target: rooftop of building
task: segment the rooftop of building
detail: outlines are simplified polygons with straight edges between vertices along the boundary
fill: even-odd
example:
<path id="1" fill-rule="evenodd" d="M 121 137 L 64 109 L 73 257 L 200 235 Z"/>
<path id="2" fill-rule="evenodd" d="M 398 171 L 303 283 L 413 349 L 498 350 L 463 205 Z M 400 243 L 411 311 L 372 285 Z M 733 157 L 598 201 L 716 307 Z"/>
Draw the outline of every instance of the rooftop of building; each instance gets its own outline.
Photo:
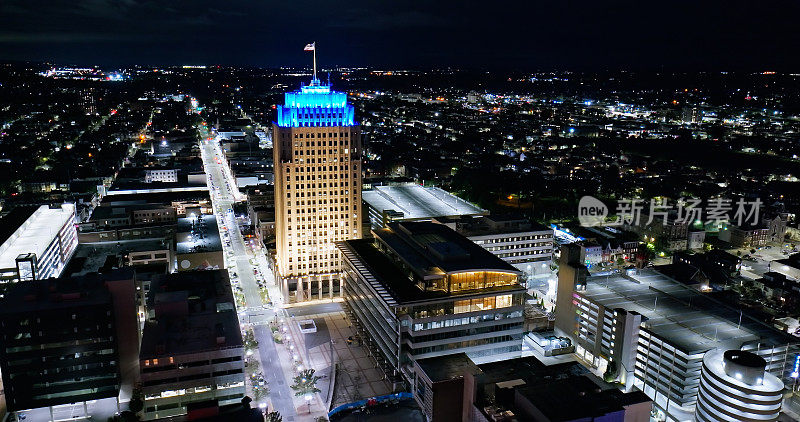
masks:
<path id="1" fill-rule="evenodd" d="M 758 231 L 765 231 L 769 229 L 765 224 L 761 223 L 753 223 L 749 221 L 744 221 L 741 225 L 737 225 L 732 223 L 728 224 L 727 228 L 733 231 L 751 232 Z"/>
<path id="2" fill-rule="evenodd" d="M 485 383 L 490 384 L 520 379 L 529 384 L 535 384 L 539 383 L 544 379 L 548 379 L 553 380 L 584 375 L 590 372 L 582 365 L 574 361 L 550 365 L 546 365 L 534 357 L 531 356 L 496 362 L 482 364 L 478 366 L 482 373 L 481 381 Z"/>
<path id="3" fill-rule="evenodd" d="M 705 258 L 717 261 L 722 261 L 732 263 L 736 263 L 741 262 L 741 258 L 726 251 L 721 249 L 714 249 L 705 253 Z"/>
<path id="4" fill-rule="evenodd" d="M 147 299 L 147 309 L 154 312 L 146 322 L 143 330 L 140 359 L 146 359 L 167 355 L 183 354 L 237 347 L 241 347 L 243 343 L 227 271 L 223 270 L 191 271 L 153 276 L 151 283 L 150 292 Z"/>
<path id="5" fill-rule="evenodd" d="M 515 359 L 477 365 L 481 373 L 477 376 L 478 386 L 476 404 L 480 407 L 491 404 L 488 397 L 500 398 L 496 388 L 512 388 L 518 392 L 552 420 L 574 420 L 589 416 L 599 416 L 614 410 L 619 410 L 625 405 L 650 401 L 642 392 L 624 394 L 611 384 L 606 383 L 589 372 L 587 368 L 575 361 L 550 365 L 546 365 L 534 357 L 523 357 Z M 511 403 L 499 403 L 506 406 L 513 406 L 513 398 Z"/>
<path id="6" fill-rule="evenodd" d="M 57 235 L 64 225 L 74 221 L 75 211 L 75 204 L 63 204 L 59 207 L 53 208 L 47 205 L 42 205 L 37 208 L 25 207 L 16 212 L 12 212 L 0 221 L 3 230 L 0 234 L 4 239 L 0 247 L 0 268 L 16 268 L 16 257 L 22 254 L 35 253 L 37 257 L 41 258 L 46 248 Z"/>
<path id="7" fill-rule="evenodd" d="M 174 202 L 210 201 L 210 196 L 208 190 L 197 190 L 195 191 L 182 191 L 166 192 L 121 194 L 109 196 L 105 196 L 102 201 L 102 206 L 121 206 L 131 204 L 145 204 L 149 203 L 170 204 Z"/>
<path id="8" fill-rule="evenodd" d="M 789 255 L 789 257 L 788 258 L 780 259 L 773 261 L 778 263 L 789 267 L 800 268 L 800 253 L 796 253 Z"/>
<path id="9" fill-rule="evenodd" d="M 629 404 L 652 401 L 643 393 L 638 391 L 626 394 L 616 388 L 602 389 L 586 376 L 572 377 L 535 384 L 528 384 L 516 388 L 517 393 L 522 396 L 533 405 L 550 420 L 554 421 L 571 420 L 580 420 L 607 415 L 624 411 L 624 406 Z"/>
<path id="10" fill-rule="evenodd" d="M 15 283 L 0 301 L 0 314 L 31 313 L 52 309 L 69 308 L 107 304 L 111 304 L 111 295 L 105 287 L 105 281 L 109 278 L 96 274 L 90 274 L 85 276 L 61 278 L 54 278 Z"/>
<path id="11" fill-rule="evenodd" d="M 520 274 L 519 270 L 450 228 L 444 225 L 428 222 L 398 222 L 391 223 L 386 227 L 372 231 L 374 236 L 393 251 L 410 269 L 421 277 L 471 271 L 489 271 L 508 272 Z"/>
<path id="12" fill-rule="evenodd" d="M 176 254 L 182 254 L 222 251 L 222 246 L 216 218 L 214 215 L 200 215 L 202 216 L 179 218 L 177 222 L 176 237 Z"/>
<path id="13" fill-rule="evenodd" d="M 466 373 L 477 374 L 481 372 L 478 366 L 464 353 L 453 354 L 416 360 L 415 362 L 431 381 L 435 383 L 461 377 Z"/>
<path id="14" fill-rule="evenodd" d="M 588 227 L 576 226 L 575 229 L 587 238 L 592 237 L 600 241 L 640 241 L 639 235 L 633 232 L 610 226 Z"/>
<path id="15" fill-rule="evenodd" d="M 126 193 L 132 191 L 141 191 L 145 193 L 152 191 L 158 192 L 164 190 L 169 191 L 186 190 L 190 189 L 197 190 L 208 190 L 206 182 L 190 182 L 185 175 L 179 177 L 179 182 L 150 182 L 127 180 L 129 181 L 119 181 L 113 184 L 108 192 L 119 192 Z"/>
<path id="16" fill-rule="evenodd" d="M 115 242 L 107 242 L 87 244 L 78 244 L 75 253 L 62 274 L 67 275 L 82 275 L 94 272 L 98 272 L 105 265 L 107 257 L 116 257 L 131 253 L 139 252 L 165 250 L 169 250 L 169 245 L 165 239 L 143 239 L 141 240 L 127 240 Z"/>
<path id="17" fill-rule="evenodd" d="M 413 270 L 425 275 L 440 277 L 449 272 L 484 271 L 498 271 L 519 274 L 519 270 L 445 226 L 436 223 L 406 222 L 393 224 L 376 232 L 376 236 L 382 236 Z M 360 264 L 374 277 L 373 286 L 388 304 L 392 305 L 412 303 L 451 297 L 474 295 L 480 293 L 524 291 L 521 285 L 496 287 L 477 290 L 466 290 L 455 293 L 433 290 L 423 291 L 408 277 L 403 269 L 376 246 L 374 239 L 358 239 L 341 242 L 339 247 L 347 254 L 355 254 Z M 416 237 L 416 241 L 409 239 L 408 227 Z M 425 245 L 432 243 L 439 244 L 433 248 L 425 249 Z M 457 239 L 449 245 L 442 245 L 452 238 Z M 411 240 L 413 244 L 405 243 Z"/>
<path id="18" fill-rule="evenodd" d="M 196 417 L 192 420 L 199 422 L 228 422 L 232 421 L 243 422 L 263 422 L 264 418 L 263 411 L 257 407 L 252 407 L 249 403 L 246 405 L 242 403 L 235 403 L 227 405 L 218 406 L 218 414 L 206 417 Z M 210 400 L 205 402 L 192 402 L 187 404 L 187 409 L 191 410 L 216 407 L 216 401 Z"/>
<path id="19" fill-rule="evenodd" d="M 127 217 L 131 211 L 152 210 L 171 208 L 171 206 L 163 203 L 137 203 L 135 204 L 129 204 L 110 206 L 112 205 L 102 205 L 95 207 L 89 220 L 94 221 L 111 218 L 120 218 Z"/>
<path id="20" fill-rule="evenodd" d="M 40 208 L 40 206 L 18 206 L 14 207 L 6 214 L 0 218 L 0 241 L 0 245 L 6 242 L 17 229 Z"/>
<path id="21" fill-rule="evenodd" d="M 455 229 L 458 233 L 468 237 L 495 235 L 501 234 L 545 232 L 552 235 L 553 230 L 541 224 L 531 221 L 527 218 L 522 216 L 505 214 L 507 215 L 492 215 L 445 217 L 435 217 L 434 221 L 447 225 Z"/>
<path id="22" fill-rule="evenodd" d="M 429 219 L 435 217 L 440 217 L 466 215 L 484 215 L 488 212 L 441 189 L 428 187 L 410 183 L 394 186 L 376 186 L 372 189 L 363 191 L 362 198 L 369 206 L 382 212 L 389 210 L 403 213 L 403 219 Z"/>
<path id="23" fill-rule="evenodd" d="M 147 299 L 149 309 L 155 304 L 155 296 L 161 293 L 167 293 L 179 291 L 186 291 L 194 300 L 207 302 L 207 305 L 214 303 L 233 303 L 233 294 L 231 290 L 227 270 L 207 270 L 203 271 L 189 271 L 166 274 L 153 277 L 150 292 Z"/>
<path id="24" fill-rule="evenodd" d="M 688 354 L 702 353 L 715 347 L 737 349 L 746 344 L 759 343 L 763 346 L 800 343 L 799 339 L 779 331 L 756 319 L 694 290 L 654 270 L 644 269 L 630 278 L 617 274 L 607 276 L 589 277 L 586 289 L 582 294 L 608 309 L 620 308 L 630 312 L 637 312 L 643 316 L 644 326 L 649 332 Z"/>

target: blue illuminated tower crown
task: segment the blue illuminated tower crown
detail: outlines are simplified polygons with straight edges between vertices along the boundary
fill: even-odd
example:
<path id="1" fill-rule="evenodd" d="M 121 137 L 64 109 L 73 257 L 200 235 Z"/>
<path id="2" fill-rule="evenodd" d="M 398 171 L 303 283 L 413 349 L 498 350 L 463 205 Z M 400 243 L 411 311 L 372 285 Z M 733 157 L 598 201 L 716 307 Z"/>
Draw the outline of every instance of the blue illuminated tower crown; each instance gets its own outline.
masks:
<path id="1" fill-rule="evenodd" d="M 277 126 L 282 127 L 323 127 L 354 126 L 354 107 L 347 102 L 347 93 L 332 91 L 330 85 L 322 85 L 318 79 L 314 78 L 308 85 L 301 86 L 301 90 L 285 93 L 284 105 L 279 105 L 277 109 Z"/>

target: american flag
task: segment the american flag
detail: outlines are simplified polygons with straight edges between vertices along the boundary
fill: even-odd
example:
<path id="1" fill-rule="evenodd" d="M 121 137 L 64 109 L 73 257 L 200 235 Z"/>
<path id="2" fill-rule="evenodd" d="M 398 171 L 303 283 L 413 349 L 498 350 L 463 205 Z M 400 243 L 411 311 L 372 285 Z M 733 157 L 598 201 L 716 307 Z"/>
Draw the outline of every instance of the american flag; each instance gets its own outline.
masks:
<path id="1" fill-rule="evenodd" d="M 309 43 L 311 44 L 307 44 L 304 48 L 304 51 L 314 51 L 315 49 L 315 43 Z"/>

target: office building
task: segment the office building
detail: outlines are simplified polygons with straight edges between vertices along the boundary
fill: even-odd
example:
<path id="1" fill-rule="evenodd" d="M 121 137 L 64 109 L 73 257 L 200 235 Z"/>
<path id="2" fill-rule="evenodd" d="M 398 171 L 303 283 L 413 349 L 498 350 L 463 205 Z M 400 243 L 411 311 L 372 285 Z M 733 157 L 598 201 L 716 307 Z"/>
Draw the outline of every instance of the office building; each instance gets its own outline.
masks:
<path id="1" fill-rule="evenodd" d="M 7 406 L 10 412 L 118 397 L 121 390 L 125 390 L 123 396 L 129 398 L 132 388 L 138 377 L 137 355 L 139 334 L 136 319 L 136 299 L 134 273 L 128 270 L 101 276 L 95 275 L 59 279 L 35 280 L 14 285 L 0 302 L 0 363 Z"/>
<path id="2" fill-rule="evenodd" d="M 436 217 L 433 221 L 446 225 L 525 273 L 529 276 L 547 275 L 551 273 L 550 267 L 552 263 L 553 245 L 553 229 L 531 222 L 525 218 L 516 216 L 488 216 L 451 218 L 447 217 Z"/>
<path id="3" fill-rule="evenodd" d="M 738 309 L 733 309 L 656 271 L 640 270 L 638 274 L 588 277 L 580 264 L 573 259 L 563 263 L 560 268 L 556 310 L 556 328 L 574 341 L 578 358 L 600 373 L 608 371 L 629 388 L 635 386 L 653 399 L 655 410 L 668 420 L 685 420 L 694 414 L 703 356 L 706 352 L 717 347 L 752 351 L 766 360 L 766 371 L 783 380 L 789 377 L 798 349 L 798 339 L 774 328 Z"/>
<path id="4" fill-rule="evenodd" d="M 0 281 L 4 282 L 50 278 L 59 276 L 74 252 L 78 242 L 75 226 L 75 205 L 66 203 L 56 207 L 44 205 L 37 207 L 17 207 L 0 220 L 0 271 Z"/>
<path id="5" fill-rule="evenodd" d="M 778 420 L 783 399 L 784 383 L 775 376 L 765 371 L 767 363 L 763 357 L 748 351 L 715 349 L 704 354 L 697 401 L 695 420 L 699 422 L 731 421 L 752 422 Z"/>
<path id="6" fill-rule="evenodd" d="M 215 399 L 219 406 L 239 402 L 245 393 L 244 380 L 243 343 L 229 280 L 226 270 L 185 272 L 153 276 L 147 300 L 147 318 L 144 325 L 139 361 L 145 405 L 144 414 L 146 420 L 184 415 L 191 404 Z"/>
<path id="7" fill-rule="evenodd" d="M 411 183 L 397 185 L 377 186 L 363 192 L 363 197 L 367 210 L 371 228 L 376 229 L 384 227 L 390 222 L 411 221 L 428 221 L 438 217 L 451 217 L 489 215 L 488 211 L 482 209 L 439 188 L 433 187 L 426 187 Z"/>
<path id="8" fill-rule="evenodd" d="M 374 239 L 351 240 L 337 244 L 344 255 L 344 295 L 346 308 L 357 328 L 388 376 L 399 382 L 403 378 L 412 385 L 414 360 L 463 352 L 476 362 L 482 362 L 519 357 L 522 345 L 524 287 L 519 284 L 520 271 L 444 225 L 427 222 L 390 223 L 387 227 L 373 231 Z"/>
<path id="9" fill-rule="evenodd" d="M 276 264 L 284 299 L 289 302 L 338 297 L 340 293 L 339 277 L 341 258 L 334 242 L 362 237 L 361 216 L 361 132 L 354 120 L 354 107 L 347 102 L 347 94 L 335 91 L 315 78 L 308 85 L 302 86 L 300 90 L 285 94 L 285 104 L 278 106 L 277 121 L 273 125 L 274 148 Z"/>

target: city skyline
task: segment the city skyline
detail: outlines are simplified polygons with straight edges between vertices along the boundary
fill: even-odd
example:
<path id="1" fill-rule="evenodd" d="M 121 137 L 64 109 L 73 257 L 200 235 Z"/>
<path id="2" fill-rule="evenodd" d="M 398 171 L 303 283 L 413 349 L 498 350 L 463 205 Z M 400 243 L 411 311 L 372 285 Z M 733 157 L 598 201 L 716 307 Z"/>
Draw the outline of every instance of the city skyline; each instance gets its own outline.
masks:
<path id="1" fill-rule="evenodd" d="M 9 0 L 0 2 L 0 280 L 0 421 L 341 422 L 392 420 L 407 422 L 712 422 L 800 421 L 800 66 L 797 2 L 527 2 L 334 2 L 97 0 Z"/>
<path id="2" fill-rule="evenodd" d="M 800 4 L 784 1 L 755 5 L 747 1 L 655 4 L 636 2 L 601 3 L 585 1 L 568 2 L 518 2 L 499 7 L 479 2 L 464 4 L 456 2 L 402 3 L 351 2 L 343 7 L 327 2 L 312 2 L 299 9 L 279 2 L 179 3 L 160 8 L 155 2 L 133 0 L 118 2 L 98 0 L 79 2 L 48 2 L 46 7 L 38 7 L 35 2 L 9 1 L 0 5 L 0 14 L 7 23 L 0 31 L 1 60 L 49 61 L 67 64 L 97 64 L 110 66 L 203 64 L 208 65 L 298 66 L 307 63 L 293 46 L 318 41 L 322 43 L 320 62 L 339 66 L 449 67 L 536 70 L 566 69 L 579 70 L 617 69 L 792 70 L 800 64 L 800 59 L 784 53 L 800 48 L 800 34 L 792 30 L 794 17 L 800 15 Z M 303 20 L 303 25 L 290 24 Z"/>

